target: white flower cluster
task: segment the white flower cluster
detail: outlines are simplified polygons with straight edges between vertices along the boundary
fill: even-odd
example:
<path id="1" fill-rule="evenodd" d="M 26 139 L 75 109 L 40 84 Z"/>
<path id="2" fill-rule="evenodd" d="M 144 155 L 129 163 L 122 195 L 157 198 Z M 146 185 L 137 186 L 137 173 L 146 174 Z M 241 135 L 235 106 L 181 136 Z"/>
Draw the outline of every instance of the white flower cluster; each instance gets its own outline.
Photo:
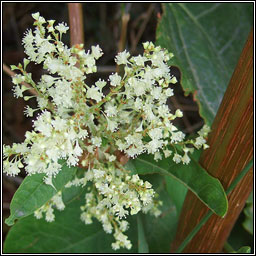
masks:
<path id="1" fill-rule="evenodd" d="M 110 74 L 108 82 L 100 79 L 90 86 L 86 82 L 87 75 L 97 71 L 96 62 L 103 54 L 99 46 L 94 46 L 87 52 L 83 49 L 83 45 L 75 45 L 70 49 L 61 42 L 61 36 L 69 29 L 63 22 L 54 27 L 54 20 L 47 21 L 37 13 L 32 15 L 35 20 L 35 31 L 28 30 L 23 38 L 23 42 L 28 59 L 24 59 L 24 65 L 12 66 L 12 70 L 17 69 L 22 73 L 13 77 L 14 89 L 14 95 L 28 100 L 33 97 L 37 98 L 38 108 L 34 109 L 28 106 L 24 114 L 31 117 L 38 112 L 33 124 L 34 130 L 26 133 L 24 142 L 10 146 L 4 146 L 4 172 L 9 175 L 17 175 L 21 168 L 25 168 L 27 174 L 44 173 L 46 183 L 52 185 L 51 181 L 61 170 L 60 159 L 65 159 L 68 165 L 82 167 L 84 171 L 84 177 L 77 177 L 66 186 L 89 186 L 90 190 L 86 195 L 86 204 L 81 208 L 83 212 L 80 218 L 87 224 L 92 223 L 92 217 L 99 219 L 107 233 L 114 231 L 116 242 L 111 245 L 115 249 L 122 247 L 131 248 L 131 243 L 123 233 L 128 229 L 128 223 L 121 219 L 129 214 L 135 214 L 140 211 L 150 212 L 156 216 L 160 214 L 158 207 L 161 202 L 156 202 L 153 198 L 155 194 L 149 182 L 142 181 L 137 174 L 132 176 L 125 170 L 120 161 L 120 153 L 128 158 L 134 158 L 143 153 L 152 154 L 155 160 L 172 156 L 173 162 L 187 164 L 190 160 L 189 153 L 195 148 L 207 147 L 206 140 L 210 128 L 206 125 L 198 132 L 199 136 L 193 140 L 185 140 L 185 134 L 177 129 L 172 122 L 175 118 L 182 117 L 182 113 L 179 109 L 175 111 L 171 111 L 166 103 L 168 98 L 173 96 L 173 90 L 169 87 L 177 82 L 176 78 L 171 74 L 167 62 L 173 55 L 150 42 L 143 43 L 144 51 L 143 55 L 132 57 L 125 51 L 118 54 L 115 59 L 117 65 L 124 65 L 124 74 Z M 35 217 L 40 218 L 46 211 L 46 219 L 51 222 L 54 218 L 52 204 L 59 209 L 65 208 L 53 198 L 51 203 L 46 204 L 35 212 Z M 27 72 L 26 68 L 30 61 L 40 64 L 48 71 L 37 83 L 33 81 L 32 74 Z M 37 96 L 23 96 L 28 88 L 21 84 L 25 82 L 29 84 L 36 90 Z M 110 91 L 106 96 L 103 92 L 103 88 L 110 86 Z"/>
<path id="2" fill-rule="evenodd" d="M 114 237 L 116 238 L 116 242 L 112 244 L 113 249 L 118 249 L 121 247 L 131 248 L 131 243 L 123 233 L 128 229 L 128 222 L 121 219 L 126 218 L 126 215 L 132 215 L 136 214 L 140 211 L 151 214 L 157 217 L 162 213 L 157 207 L 161 205 L 161 201 L 154 200 L 155 193 L 150 183 L 146 181 L 141 180 L 137 174 L 131 176 L 127 170 L 118 163 L 119 169 L 114 166 L 112 162 L 108 162 L 107 167 L 99 161 L 95 160 L 94 163 L 97 167 L 97 169 L 93 168 L 86 171 L 83 176 L 79 178 L 77 177 L 66 185 L 67 188 L 73 186 L 86 186 L 89 181 L 93 184 L 85 196 L 85 205 L 80 207 L 82 211 L 81 220 L 86 224 L 91 224 L 93 217 L 102 223 L 103 228 L 106 233 L 112 233 L 114 229 Z M 106 155 L 106 160 L 107 160 L 108 155 Z"/>
<path id="3" fill-rule="evenodd" d="M 43 217 L 43 213 L 45 213 L 45 218 L 47 222 L 51 222 L 54 221 L 55 217 L 54 212 L 53 213 L 54 209 L 52 208 L 56 207 L 56 208 L 61 211 L 64 210 L 65 206 L 62 200 L 62 195 L 60 190 L 56 195 L 51 198 L 48 202 L 34 212 L 34 216 L 38 219 L 40 219 Z"/>

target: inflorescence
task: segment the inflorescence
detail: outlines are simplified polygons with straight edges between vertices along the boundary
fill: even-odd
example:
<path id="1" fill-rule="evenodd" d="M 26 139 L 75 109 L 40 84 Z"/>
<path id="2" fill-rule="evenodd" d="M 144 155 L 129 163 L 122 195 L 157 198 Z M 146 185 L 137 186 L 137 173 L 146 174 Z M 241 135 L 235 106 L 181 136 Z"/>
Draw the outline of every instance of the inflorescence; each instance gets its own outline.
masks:
<path id="1" fill-rule="evenodd" d="M 126 215 L 136 214 L 140 211 L 152 214 L 157 217 L 162 212 L 158 209 L 162 202 L 156 200 L 156 194 L 150 183 L 141 179 L 137 174 L 132 175 L 123 164 L 120 157 L 135 158 L 144 153 L 152 155 L 156 161 L 163 158 L 171 157 L 174 162 L 178 163 L 189 164 L 190 160 L 189 153 L 193 152 L 193 148 L 207 148 L 206 138 L 210 129 L 205 125 L 198 133 L 198 138 L 186 140 L 185 134 L 174 126 L 172 121 L 183 116 L 182 111 L 178 109 L 172 113 L 167 104 L 167 99 L 175 94 L 170 86 L 177 83 L 177 79 L 171 73 L 167 63 L 174 55 L 150 42 L 143 43 L 144 51 L 143 55 L 131 57 L 129 52 L 125 51 L 118 54 L 115 59 L 116 64 L 123 66 L 123 75 L 116 73 L 110 75 L 108 81 L 99 79 L 93 86 L 86 83 L 87 75 L 97 72 L 96 61 L 104 54 L 99 46 L 94 46 L 87 52 L 83 49 L 83 45 L 78 45 L 68 48 L 61 40 L 62 34 L 66 33 L 68 29 L 67 25 L 63 23 L 54 26 L 54 20 L 46 20 L 37 13 L 33 14 L 35 30 L 27 30 L 22 41 L 28 58 L 23 60 L 25 65 L 11 66 L 13 70 L 18 70 L 22 73 L 15 75 L 12 79 L 14 86 L 14 95 L 28 100 L 35 97 L 37 101 L 38 107 L 34 109 L 28 105 L 24 111 L 26 116 L 31 117 L 36 116 L 33 125 L 33 130 L 26 132 L 25 141 L 19 144 L 15 143 L 11 146 L 4 146 L 4 173 L 13 176 L 18 175 L 23 167 L 28 175 L 39 173 L 45 173 L 45 184 L 52 185 L 52 180 L 61 170 L 62 166 L 59 160 L 64 159 L 68 166 L 78 166 L 83 170 L 83 175 L 77 176 L 65 186 L 88 186 L 88 191 L 85 196 L 85 203 L 81 208 L 81 220 L 86 224 L 92 223 L 93 216 L 101 222 L 105 232 L 114 234 L 115 242 L 111 244 L 114 250 L 123 247 L 130 249 L 132 245 L 127 236 L 123 234 L 129 227 L 129 223 L 124 219 Z M 62 199 L 62 195 L 60 190 L 52 199 L 35 212 L 36 218 L 42 218 L 44 212 L 48 222 L 54 220 L 53 206 L 62 211 L 65 207 Z M 48 72 L 42 75 L 41 80 L 37 83 L 33 81 L 32 74 L 26 71 L 26 67 L 31 62 L 42 65 Z M 24 92 L 29 89 L 22 82 L 29 84 L 36 91 L 36 96 L 24 96 Z"/>

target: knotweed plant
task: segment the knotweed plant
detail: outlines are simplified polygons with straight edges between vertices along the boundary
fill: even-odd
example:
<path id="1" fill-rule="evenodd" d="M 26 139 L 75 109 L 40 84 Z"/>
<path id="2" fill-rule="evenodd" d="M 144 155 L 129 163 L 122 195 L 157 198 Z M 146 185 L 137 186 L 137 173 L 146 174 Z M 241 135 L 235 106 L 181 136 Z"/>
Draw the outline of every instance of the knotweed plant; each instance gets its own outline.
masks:
<path id="1" fill-rule="evenodd" d="M 170 73 L 170 69 L 167 63 L 174 55 L 150 42 L 143 43 L 144 51 L 142 55 L 132 56 L 126 51 L 119 53 L 115 58 L 116 65 L 122 65 L 123 74 L 112 73 L 107 81 L 100 79 L 93 84 L 87 84 L 87 77 L 91 74 L 97 72 L 96 61 L 104 54 L 99 46 L 92 46 L 89 51 L 85 51 L 82 44 L 69 48 L 61 42 L 62 35 L 68 31 L 67 25 L 63 23 L 54 26 L 54 20 L 46 20 L 37 13 L 33 13 L 35 31 L 27 30 L 22 41 L 28 58 L 24 59 L 24 65 L 11 66 L 12 69 L 21 72 L 12 78 L 14 85 L 14 97 L 22 97 L 26 100 L 36 98 L 38 107 L 33 109 L 28 105 L 24 111 L 26 116 L 36 118 L 33 122 L 33 130 L 26 132 L 24 142 L 19 144 L 15 143 L 11 146 L 4 146 L 4 173 L 13 176 L 18 175 L 23 167 L 28 175 L 39 173 L 45 173 L 44 182 L 53 187 L 52 179 L 62 170 L 61 160 L 66 162 L 69 167 L 78 166 L 81 173 L 67 183 L 65 187 L 78 186 L 87 186 L 84 203 L 81 207 L 81 220 L 86 224 L 91 224 L 94 218 L 101 222 L 105 232 L 114 234 L 115 242 L 111 244 L 114 250 L 123 247 L 130 249 L 132 245 L 124 233 L 130 225 L 125 219 L 127 215 L 134 215 L 141 211 L 147 213 L 159 216 L 161 212 L 159 208 L 161 201 L 157 200 L 157 195 L 149 182 L 141 179 L 137 174 L 132 175 L 130 171 L 124 164 L 130 158 L 135 158 L 142 154 L 150 154 L 156 161 L 168 157 L 177 163 L 190 164 L 190 154 L 194 148 L 207 148 L 206 138 L 210 128 L 205 125 L 198 133 L 198 138 L 186 140 L 184 133 L 174 126 L 173 120 L 182 117 L 182 110 L 170 110 L 166 100 L 174 95 L 171 86 L 177 83 L 175 76 Z M 58 192 L 52 199 L 33 213 L 38 220 L 44 216 L 47 222 L 54 221 L 54 209 L 63 210 L 65 206 L 62 200 L 62 191 Z M 26 72 L 26 67 L 31 62 L 42 65 L 45 71 L 38 83 L 34 81 L 31 73 Z M 29 84 L 35 90 L 36 95 L 26 97 L 23 93 L 30 89 L 22 82 Z"/>

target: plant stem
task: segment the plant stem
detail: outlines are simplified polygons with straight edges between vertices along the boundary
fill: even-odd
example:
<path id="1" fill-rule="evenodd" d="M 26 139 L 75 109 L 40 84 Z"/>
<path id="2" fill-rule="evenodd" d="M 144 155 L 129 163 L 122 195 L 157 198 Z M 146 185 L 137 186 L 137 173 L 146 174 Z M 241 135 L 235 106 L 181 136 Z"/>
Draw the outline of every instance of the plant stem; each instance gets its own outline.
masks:
<path id="1" fill-rule="evenodd" d="M 71 46 L 78 44 L 84 44 L 84 32 L 83 19 L 83 15 L 82 4 L 80 3 L 68 3 L 69 18 L 70 32 L 70 42 Z"/>
<path id="2" fill-rule="evenodd" d="M 210 147 L 202 153 L 199 162 L 208 173 L 218 179 L 226 191 L 238 175 L 253 156 L 253 71 L 253 33 L 251 32 L 245 45 L 222 101 L 212 126 L 212 131 L 209 135 L 207 143 Z M 213 214 L 206 224 L 202 227 L 184 249 L 182 253 L 217 253 L 221 251 L 237 219 L 244 207 L 246 201 L 253 188 L 253 173 L 251 168 L 232 191 L 228 197 L 229 209 L 224 219 Z M 174 252 L 200 221 L 201 218 L 206 214 L 208 210 L 193 193 L 189 191 L 183 204 L 175 239 L 173 241 L 171 250 Z"/>

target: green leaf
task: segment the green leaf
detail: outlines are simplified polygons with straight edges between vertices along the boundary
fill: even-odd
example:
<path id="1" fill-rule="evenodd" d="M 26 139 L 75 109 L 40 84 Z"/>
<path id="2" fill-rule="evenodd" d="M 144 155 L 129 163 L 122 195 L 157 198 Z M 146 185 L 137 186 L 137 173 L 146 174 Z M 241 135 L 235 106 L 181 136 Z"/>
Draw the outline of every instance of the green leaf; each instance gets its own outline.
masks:
<path id="1" fill-rule="evenodd" d="M 128 165 L 133 165 L 136 170 L 138 174 L 144 175 L 147 174 L 158 173 L 164 175 L 170 176 L 174 179 L 180 182 L 189 189 L 208 207 L 215 213 L 220 216 L 224 217 L 227 211 L 228 207 L 228 203 L 227 199 L 226 194 L 219 180 L 209 175 L 206 170 L 205 170 L 192 158 L 190 163 L 188 165 L 178 164 L 174 163 L 171 158 L 164 159 L 158 162 L 154 161 L 150 155 L 142 155 L 137 158 L 131 161 Z"/>
<path id="2" fill-rule="evenodd" d="M 187 187 L 182 184 L 182 183 L 170 176 L 164 176 L 168 193 L 172 199 L 176 207 L 178 216 L 179 216 L 180 213 L 188 190 Z"/>
<path id="3" fill-rule="evenodd" d="M 238 251 L 237 249 L 236 253 L 251 253 L 251 249 L 250 246 L 245 246 L 241 247 Z"/>
<path id="4" fill-rule="evenodd" d="M 38 220 L 32 215 L 26 217 L 17 221 L 17 222 L 10 230 L 6 238 L 4 246 L 4 252 L 7 253 L 111 253 L 118 252 L 133 253 L 137 252 L 137 247 L 136 242 L 137 236 L 136 223 L 136 219 L 132 218 L 131 219 L 132 224 L 127 233 L 133 244 L 132 250 L 123 249 L 114 252 L 111 247 L 111 243 L 114 242 L 113 234 L 107 234 L 103 231 L 102 226 L 98 221 L 94 219 L 92 224 L 86 226 L 80 219 L 80 215 L 81 213 L 80 206 L 85 203 L 84 195 L 85 195 L 86 188 L 76 187 L 74 188 L 65 188 L 63 192 L 66 196 L 64 202 L 66 206 L 63 212 L 55 210 L 55 221 L 50 223 L 42 219 Z M 67 197 L 68 193 L 72 193 L 71 197 Z"/>
<path id="5" fill-rule="evenodd" d="M 138 253 L 148 253 L 149 251 L 148 245 L 147 242 L 145 235 L 144 229 L 142 221 L 140 214 L 138 214 L 137 217 L 138 234 Z"/>
<path id="6" fill-rule="evenodd" d="M 157 44 L 167 49 L 175 55 L 171 60 L 170 65 L 178 66 L 181 70 L 182 74 L 182 79 L 181 83 L 186 95 L 193 93 L 195 99 L 198 101 L 200 114 L 204 119 L 206 123 L 211 124 L 215 116 L 223 96 L 239 57 L 253 24 L 253 3 L 165 3 L 163 6 L 164 12 L 157 29 Z"/>
<path id="7" fill-rule="evenodd" d="M 187 190 L 188 190 L 187 187 L 176 179 L 175 179 L 171 176 L 164 176 L 166 184 L 167 191 L 172 199 L 177 209 L 177 211 L 178 217 L 180 213 L 186 196 Z M 200 156 L 202 152 L 201 148 L 200 150 L 195 150 L 191 156 L 195 161 L 199 161 Z"/>
<path id="8" fill-rule="evenodd" d="M 243 246 L 237 250 L 234 249 L 230 244 L 226 242 L 224 246 L 225 251 L 228 253 L 251 253 L 251 247 L 249 246 Z"/>
<path id="9" fill-rule="evenodd" d="M 19 70 L 19 68 L 18 67 L 14 65 L 10 65 L 12 71 L 15 70 Z"/>
<path id="10" fill-rule="evenodd" d="M 155 173 L 154 175 L 146 175 L 141 177 L 148 181 L 152 184 L 154 189 L 159 195 L 158 201 L 159 200 L 163 202 L 162 206 L 160 208 L 162 214 L 158 217 L 153 216 L 149 214 L 143 215 L 145 214 L 140 215 L 143 217 L 143 225 L 145 234 L 149 249 L 149 253 L 170 253 L 170 245 L 174 238 L 176 231 L 178 223 L 178 216 L 177 211 L 173 198 L 171 198 L 166 189 L 166 185 L 164 177 Z"/>
<path id="11" fill-rule="evenodd" d="M 36 174 L 26 177 L 14 195 L 10 205 L 10 213 L 11 211 L 10 217 L 6 219 L 5 223 L 10 226 L 13 225 L 15 220 L 18 219 L 23 218 L 33 213 L 37 209 L 39 208 L 49 200 L 69 182 L 72 178 L 77 170 L 76 166 L 70 168 L 63 163 L 62 169 L 56 176 L 53 180 L 53 184 L 57 191 L 51 186 L 44 183 L 43 179 L 45 174 Z"/>
<path id="12" fill-rule="evenodd" d="M 243 223 L 243 227 L 251 234 L 253 235 L 253 226 L 254 228 L 253 221 L 253 194 L 252 191 L 246 203 L 246 205 L 244 209 L 244 213 L 246 217 Z"/>

